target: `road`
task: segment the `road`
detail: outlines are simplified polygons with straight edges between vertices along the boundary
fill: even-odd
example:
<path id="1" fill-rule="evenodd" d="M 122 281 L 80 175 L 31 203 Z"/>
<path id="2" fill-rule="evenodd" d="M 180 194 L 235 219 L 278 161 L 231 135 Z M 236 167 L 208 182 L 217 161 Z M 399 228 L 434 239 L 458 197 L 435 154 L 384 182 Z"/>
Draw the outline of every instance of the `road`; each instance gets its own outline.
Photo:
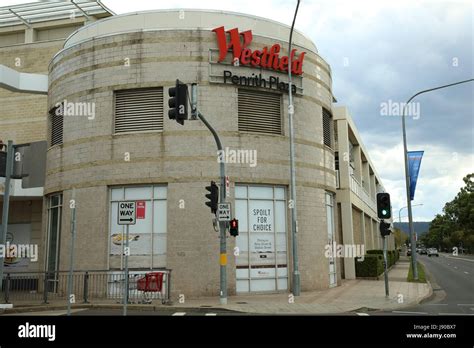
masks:
<path id="1" fill-rule="evenodd" d="M 394 311 L 379 311 L 340 313 L 331 315 L 439 315 L 474 315 L 474 256 L 461 255 L 456 257 L 449 254 L 441 253 L 439 257 L 429 257 L 425 255 L 419 255 L 418 260 L 424 265 L 427 272 L 427 276 L 433 287 L 433 296 L 417 305 Z M 213 308 L 189 308 L 183 309 L 162 307 L 157 310 L 137 310 L 129 309 L 128 315 L 161 316 L 217 316 L 240 315 L 256 315 L 252 313 L 242 313 Z M 75 309 L 72 314 L 76 316 L 91 315 L 122 315 L 122 309 L 117 309 L 95 308 L 91 309 Z M 67 315 L 64 309 L 44 312 L 30 312 L 10 315 Z"/>
<path id="2" fill-rule="evenodd" d="M 474 257 L 462 255 L 454 256 L 450 254 L 440 253 L 439 257 L 429 257 L 425 255 L 418 255 L 418 260 L 424 265 L 433 288 L 433 296 L 419 304 L 399 311 L 382 311 L 376 314 L 427 315 L 474 315 Z"/>

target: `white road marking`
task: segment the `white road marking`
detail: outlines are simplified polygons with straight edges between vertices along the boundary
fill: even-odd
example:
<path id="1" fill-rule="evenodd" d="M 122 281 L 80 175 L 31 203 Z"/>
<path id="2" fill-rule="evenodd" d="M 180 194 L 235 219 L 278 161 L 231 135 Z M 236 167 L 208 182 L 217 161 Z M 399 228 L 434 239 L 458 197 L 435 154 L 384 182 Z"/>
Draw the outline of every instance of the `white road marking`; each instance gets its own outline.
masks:
<path id="1" fill-rule="evenodd" d="M 205 316 L 215 316 L 218 314 L 214 313 L 206 313 Z"/>
<path id="2" fill-rule="evenodd" d="M 365 313 L 360 313 L 356 312 L 357 315 L 362 316 L 369 316 L 369 314 Z"/>
<path id="3" fill-rule="evenodd" d="M 434 306 L 446 306 L 449 304 L 427 304 L 425 305 Z"/>
<path id="4" fill-rule="evenodd" d="M 454 266 L 454 269 L 458 269 L 458 267 L 456 266 Z"/>
<path id="5" fill-rule="evenodd" d="M 457 306 L 474 306 L 474 304 L 457 304 Z"/>
<path id="6" fill-rule="evenodd" d="M 423 314 L 427 315 L 429 313 L 423 312 L 417 312 L 401 311 L 391 311 L 394 313 L 409 314 Z"/>
<path id="7" fill-rule="evenodd" d="M 186 315 L 186 312 L 176 312 L 171 315 L 173 316 L 182 316 Z"/>
<path id="8" fill-rule="evenodd" d="M 445 256 L 443 257 L 454 259 L 458 259 L 467 261 L 474 262 L 474 259 L 470 259 L 458 257 Z"/>
<path id="9" fill-rule="evenodd" d="M 462 315 L 468 315 L 473 316 L 474 314 L 458 313 L 438 313 L 438 315 L 459 315 L 457 316 Z"/>
<path id="10" fill-rule="evenodd" d="M 13 304 L 0 304 L 0 309 L 9 309 L 13 308 Z"/>
<path id="11" fill-rule="evenodd" d="M 466 271 L 464 271 L 465 274 L 470 274 Z"/>

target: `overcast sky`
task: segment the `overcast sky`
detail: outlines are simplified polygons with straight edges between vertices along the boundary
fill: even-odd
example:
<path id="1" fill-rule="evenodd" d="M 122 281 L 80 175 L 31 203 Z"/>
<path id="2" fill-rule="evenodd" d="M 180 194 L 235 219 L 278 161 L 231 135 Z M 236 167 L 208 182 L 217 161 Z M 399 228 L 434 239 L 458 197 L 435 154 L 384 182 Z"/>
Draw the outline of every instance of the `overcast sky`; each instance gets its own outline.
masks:
<path id="1" fill-rule="evenodd" d="M 472 0 L 399 0 L 395 1 L 373 0 L 302 0 L 295 27 L 311 38 L 318 48 L 320 54 L 331 66 L 333 74 L 333 92 L 339 104 L 348 107 L 384 185 L 391 195 L 394 214 L 398 219 L 398 209 L 405 206 L 403 160 L 400 117 L 381 115 L 381 103 L 390 101 L 398 103 L 405 102 L 410 96 L 421 90 L 462 80 L 473 78 L 473 27 L 474 9 Z M 453 198 L 463 184 L 462 177 L 474 171 L 474 82 L 421 95 L 415 101 L 420 103 L 420 115 L 407 120 L 408 150 L 425 150 L 413 204 L 424 204 L 414 208 L 415 221 L 428 221 L 441 211 L 445 203 Z M 195 8 L 228 10 L 256 15 L 291 24 L 296 0 L 222 0 L 218 1 L 204 0 L 159 1 L 143 0 L 103 0 L 103 3 L 118 14 L 143 10 L 171 8 Z M 1 6 L 32 1 L 0 0 Z M 406 215 L 406 208 L 401 215 Z"/>

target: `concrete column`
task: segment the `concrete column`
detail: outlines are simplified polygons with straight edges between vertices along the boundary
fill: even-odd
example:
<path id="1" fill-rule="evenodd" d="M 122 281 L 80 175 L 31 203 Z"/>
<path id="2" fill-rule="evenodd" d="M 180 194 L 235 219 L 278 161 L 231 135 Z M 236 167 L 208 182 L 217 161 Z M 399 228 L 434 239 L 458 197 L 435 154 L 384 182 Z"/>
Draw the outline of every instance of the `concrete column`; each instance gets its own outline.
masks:
<path id="1" fill-rule="evenodd" d="M 338 136 L 338 151 L 339 161 L 340 183 L 340 189 L 350 189 L 349 170 L 349 142 L 348 125 L 346 120 L 337 120 Z"/>
<path id="2" fill-rule="evenodd" d="M 363 182 L 361 182 L 361 183 L 363 187 L 367 192 L 370 196 L 370 181 L 369 169 L 369 165 L 367 161 L 366 162 L 362 162 L 362 176 Z"/>
<path id="3" fill-rule="evenodd" d="M 25 30 L 25 43 L 32 43 L 36 41 L 36 30 L 33 28 L 28 28 L 26 29 Z"/>
<path id="4" fill-rule="evenodd" d="M 362 240 L 362 244 L 364 244 L 367 250 L 366 236 L 365 233 L 366 230 L 365 227 L 365 215 L 363 211 L 362 210 L 360 214 L 361 216 L 361 228 Z"/>
<path id="5" fill-rule="evenodd" d="M 354 244 L 354 237 L 352 225 L 352 206 L 350 202 L 341 202 L 342 227 L 343 237 L 343 244 Z M 343 258 L 344 262 L 345 278 L 348 279 L 356 279 L 355 268 L 355 264 L 353 258 Z"/>
<path id="6" fill-rule="evenodd" d="M 375 179 L 375 175 L 373 174 L 371 175 L 370 176 L 370 188 L 371 186 L 370 194 L 371 198 L 376 201 L 376 192 L 377 194 Z"/>
<path id="7" fill-rule="evenodd" d="M 362 184 L 362 169 L 361 154 L 361 150 L 359 145 L 354 145 L 353 149 L 354 165 L 354 175 L 357 181 L 361 184 Z"/>
<path id="8" fill-rule="evenodd" d="M 375 245 L 374 234 L 375 233 L 374 228 L 374 222 L 371 217 L 370 222 L 371 238 L 372 245 L 371 248 L 374 249 L 375 249 Z"/>

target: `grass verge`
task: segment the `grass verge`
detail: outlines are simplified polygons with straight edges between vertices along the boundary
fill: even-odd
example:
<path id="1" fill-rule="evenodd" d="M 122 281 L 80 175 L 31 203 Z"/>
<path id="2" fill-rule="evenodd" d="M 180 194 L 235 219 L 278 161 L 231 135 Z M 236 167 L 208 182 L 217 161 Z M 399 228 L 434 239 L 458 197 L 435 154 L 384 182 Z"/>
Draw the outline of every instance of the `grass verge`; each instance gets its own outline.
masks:
<path id="1" fill-rule="evenodd" d="M 419 262 L 417 262 L 418 276 L 418 280 L 414 280 L 413 277 L 413 272 L 411 258 L 410 259 L 410 266 L 407 278 L 407 281 L 410 282 L 426 283 L 426 279 L 425 272 L 423 265 Z"/>

